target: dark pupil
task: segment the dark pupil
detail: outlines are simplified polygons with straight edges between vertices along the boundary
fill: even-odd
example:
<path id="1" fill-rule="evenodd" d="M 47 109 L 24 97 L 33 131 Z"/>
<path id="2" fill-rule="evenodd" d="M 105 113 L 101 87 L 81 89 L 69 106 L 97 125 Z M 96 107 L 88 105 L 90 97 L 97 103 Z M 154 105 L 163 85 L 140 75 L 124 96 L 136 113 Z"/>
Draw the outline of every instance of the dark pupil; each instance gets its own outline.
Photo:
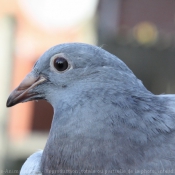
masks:
<path id="1" fill-rule="evenodd" d="M 63 71 L 67 69 L 68 67 L 68 63 L 66 59 L 62 58 L 56 58 L 54 61 L 54 67 L 59 71 Z"/>

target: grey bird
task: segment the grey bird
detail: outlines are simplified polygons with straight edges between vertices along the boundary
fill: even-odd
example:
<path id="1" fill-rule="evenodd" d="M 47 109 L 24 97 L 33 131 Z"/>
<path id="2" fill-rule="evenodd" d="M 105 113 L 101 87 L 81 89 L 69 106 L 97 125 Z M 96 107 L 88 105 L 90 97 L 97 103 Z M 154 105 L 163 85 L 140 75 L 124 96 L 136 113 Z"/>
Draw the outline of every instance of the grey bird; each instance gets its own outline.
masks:
<path id="1" fill-rule="evenodd" d="M 69 43 L 57 45 L 53 47 L 44 53 L 36 63 L 32 70 L 15 90 L 10 95 L 7 102 L 7 108 L 19 103 L 32 100 L 45 99 L 54 107 L 54 115 L 50 131 L 46 145 L 43 151 L 38 152 L 29 157 L 23 166 L 21 172 L 32 174 L 36 173 L 45 175 L 52 174 L 92 174 L 96 175 L 103 174 L 111 175 L 116 174 L 167 174 L 175 174 L 175 95 L 155 95 L 146 89 L 142 83 L 124 63 L 120 59 L 99 47 L 81 43 Z"/>

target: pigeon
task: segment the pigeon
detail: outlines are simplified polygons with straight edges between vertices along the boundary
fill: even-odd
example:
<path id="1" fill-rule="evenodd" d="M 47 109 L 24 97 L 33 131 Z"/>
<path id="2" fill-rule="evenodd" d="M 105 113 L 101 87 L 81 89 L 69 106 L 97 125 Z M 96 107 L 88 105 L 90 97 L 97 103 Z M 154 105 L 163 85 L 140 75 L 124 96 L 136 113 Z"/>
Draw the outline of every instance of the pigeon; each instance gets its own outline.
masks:
<path id="1" fill-rule="evenodd" d="M 66 43 L 54 46 L 44 53 L 35 64 L 32 70 L 24 79 L 21 83 L 10 95 L 7 101 L 7 107 L 13 106 L 21 102 L 25 102 L 33 100 L 45 99 L 53 106 L 54 114 L 47 142 L 43 151 L 36 152 L 26 160 L 21 170 L 21 174 L 40 174 L 44 175 L 57 174 L 77 174 L 81 175 L 86 174 L 102 175 L 131 174 L 145 174 L 149 175 L 162 174 L 175 174 L 175 95 L 171 94 L 167 95 L 163 94 L 159 95 L 155 95 L 146 89 L 143 84 L 126 65 L 126 64 L 117 57 L 97 46 L 81 43 Z"/>

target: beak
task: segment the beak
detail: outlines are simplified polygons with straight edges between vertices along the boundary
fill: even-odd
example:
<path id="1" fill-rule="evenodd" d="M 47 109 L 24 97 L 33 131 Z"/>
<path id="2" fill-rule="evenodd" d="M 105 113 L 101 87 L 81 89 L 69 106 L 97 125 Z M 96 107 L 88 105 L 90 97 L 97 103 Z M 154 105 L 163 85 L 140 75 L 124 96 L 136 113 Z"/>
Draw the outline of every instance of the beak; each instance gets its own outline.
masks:
<path id="1" fill-rule="evenodd" d="M 45 81 L 47 79 L 42 76 L 37 76 L 32 72 L 28 74 L 20 84 L 10 95 L 7 101 L 7 102 L 6 106 L 9 107 L 13 106 L 21 102 L 24 102 L 34 100 L 41 99 L 41 96 L 37 96 L 39 95 L 38 93 L 33 91 L 34 87 L 40 84 Z"/>

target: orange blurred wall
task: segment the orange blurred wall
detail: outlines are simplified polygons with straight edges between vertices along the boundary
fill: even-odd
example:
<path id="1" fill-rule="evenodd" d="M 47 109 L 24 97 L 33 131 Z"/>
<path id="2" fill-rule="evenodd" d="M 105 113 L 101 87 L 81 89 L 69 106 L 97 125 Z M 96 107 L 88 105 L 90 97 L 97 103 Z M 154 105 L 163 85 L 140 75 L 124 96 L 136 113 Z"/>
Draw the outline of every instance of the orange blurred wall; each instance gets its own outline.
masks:
<path id="1" fill-rule="evenodd" d="M 15 19 L 16 23 L 15 44 L 15 51 L 13 59 L 14 59 L 13 72 L 12 76 L 13 81 L 11 85 L 11 90 L 18 86 L 27 73 L 32 69 L 34 62 L 38 59 L 41 54 L 52 46 L 64 42 L 70 42 L 77 41 L 81 42 L 83 38 L 83 32 L 84 28 L 81 26 L 77 26 L 64 30 L 59 30 L 52 32 L 47 31 L 36 25 L 30 20 L 25 16 L 19 7 L 17 1 L 0 0 L 0 7 L 3 7 L 0 12 L 0 18 L 6 15 L 12 15 Z M 27 103 L 17 105 L 10 109 L 9 130 L 9 134 L 12 140 L 18 140 L 23 138 L 30 132 L 31 128 L 31 116 L 33 104 L 31 101 Z"/>

